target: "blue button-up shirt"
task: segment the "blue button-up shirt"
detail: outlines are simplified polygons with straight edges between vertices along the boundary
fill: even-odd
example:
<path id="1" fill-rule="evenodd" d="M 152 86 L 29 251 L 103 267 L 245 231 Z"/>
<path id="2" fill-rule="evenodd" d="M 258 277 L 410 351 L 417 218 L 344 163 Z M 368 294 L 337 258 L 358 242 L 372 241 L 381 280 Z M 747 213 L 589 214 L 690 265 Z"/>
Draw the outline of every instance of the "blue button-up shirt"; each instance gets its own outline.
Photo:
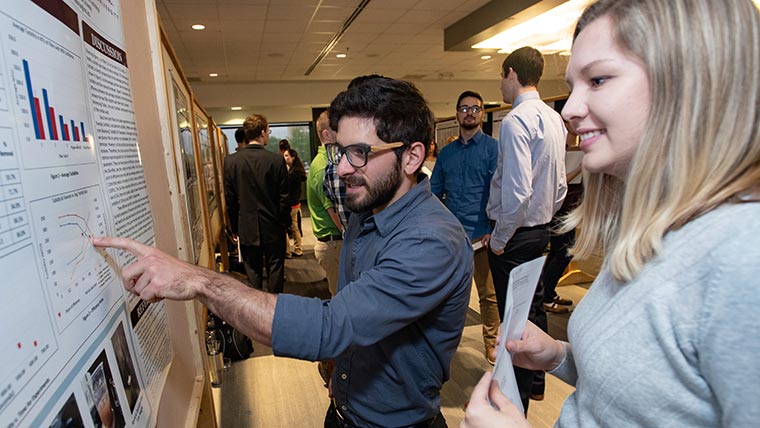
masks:
<path id="1" fill-rule="evenodd" d="M 490 183 L 495 170 L 498 157 L 498 141 L 479 130 L 471 139 L 466 142 L 460 137 L 443 148 L 438 155 L 435 168 L 432 173 L 431 180 L 431 191 L 439 198 L 443 200 L 447 208 L 459 219 L 470 239 L 478 238 L 491 232 L 492 228 L 486 210 L 489 197 Z"/>
<path id="2" fill-rule="evenodd" d="M 473 253 L 460 222 L 430 193 L 429 180 L 425 177 L 407 193 L 375 216 L 370 212 L 352 214 L 342 247 L 338 292 L 330 301 L 282 294 L 278 297 L 272 329 L 273 350 L 276 355 L 312 360 L 336 358 L 336 366 L 332 381 L 333 394 L 340 413 L 354 425 L 364 427 L 395 427 L 412 425 L 435 416 L 440 411 L 440 389 L 450 374 L 450 364 L 461 337 L 468 305 L 473 267 Z"/>

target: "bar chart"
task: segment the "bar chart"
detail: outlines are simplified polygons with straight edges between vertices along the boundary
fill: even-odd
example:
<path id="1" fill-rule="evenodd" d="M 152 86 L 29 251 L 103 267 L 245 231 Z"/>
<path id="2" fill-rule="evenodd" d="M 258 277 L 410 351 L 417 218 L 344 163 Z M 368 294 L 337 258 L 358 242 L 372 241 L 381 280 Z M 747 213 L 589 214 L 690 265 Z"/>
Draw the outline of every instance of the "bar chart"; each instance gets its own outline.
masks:
<path id="1" fill-rule="evenodd" d="M 40 28 L 34 28 L 14 21 L 13 24 L 2 30 L 5 64 L 3 72 L 11 76 L 12 88 L 10 101 L 14 108 L 20 142 L 19 147 L 23 168 L 44 168 L 65 165 L 95 163 L 94 142 L 90 122 L 81 51 L 81 46 L 65 32 L 59 34 Z M 57 68 L 50 67 L 51 62 L 56 62 Z"/>
<path id="2" fill-rule="evenodd" d="M 63 115 L 59 114 L 56 116 L 55 108 L 50 103 L 47 89 L 42 87 L 43 104 L 44 108 L 41 108 L 41 104 L 39 98 L 35 95 L 28 61 L 24 59 L 22 60 L 26 85 L 27 95 L 30 101 L 30 113 L 33 124 L 36 139 L 41 140 L 49 139 L 56 141 L 71 141 L 82 142 L 86 140 L 87 136 L 85 129 L 84 122 L 72 120 L 65 120 Z M 46 124 L 48 133 L 45 132 L 45 126 Z M 60 126 L 60 136 L 59 131 L 58 123 Z"/>

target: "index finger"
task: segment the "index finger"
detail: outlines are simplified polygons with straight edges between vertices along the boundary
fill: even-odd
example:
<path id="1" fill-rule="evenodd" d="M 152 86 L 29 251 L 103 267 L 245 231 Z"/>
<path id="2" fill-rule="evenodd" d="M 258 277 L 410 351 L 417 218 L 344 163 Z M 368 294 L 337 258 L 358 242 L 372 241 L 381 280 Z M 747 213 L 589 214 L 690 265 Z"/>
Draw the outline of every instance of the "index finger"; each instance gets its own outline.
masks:
<path id="1" fill-rule="evenodd" d="M 139 258 L 146 256 L 152 247 L 147 246 L 129 238 L 109 237 L 93 237 L 92 240 L 93 244 L 98 247 L 103 247 L 114 248 L 128 251 Z"/>

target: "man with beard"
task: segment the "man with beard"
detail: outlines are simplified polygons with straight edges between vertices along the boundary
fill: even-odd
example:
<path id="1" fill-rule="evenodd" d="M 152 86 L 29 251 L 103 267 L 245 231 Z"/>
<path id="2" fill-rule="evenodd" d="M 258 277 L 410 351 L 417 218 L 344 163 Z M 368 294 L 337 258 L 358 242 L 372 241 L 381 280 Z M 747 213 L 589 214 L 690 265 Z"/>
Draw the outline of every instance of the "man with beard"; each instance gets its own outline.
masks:
<path id="1" fill-rule="evenodd" d="M 332 378 L 332 408 L 339 415 L 334 427 L 447 427 L 440 410 L 440 389 L 450 374 L 450 363 L 460 341 L 469 299 L 473 261 L 471 248 L 461 224 L 430 191 L 428 178 L 420 172 L 427 146 L 432 139 L 434 118 L 422 95 L 411 83 L 380 77 L 339 94 L 330 106 L 330 123 L 337 131 L 337 144 L 328 146 L 329 159 L 338 165 L 338 173 L 345 182 L 347 203 L 352 211 L 344 241 L 337 294 L 329 301 L 284 294 L 274 295 L 246 287 L 229 277 L 180 261 L 152 248 L 124 238 L 94 238 L 95 245 L 129 250 L 138 260 L 122 270 L 127 290 L 148 301 L 167 299 L 186 300 L 196 298 L 254 340 L 272 346 L 275 355 L 311 360 L 336 359 L 336 369 Z"/>
<path id="2" fill-rule="evenodd" d="M 482 97 L 479 93 L 472 91 L 465 91 L 457 98 L 456 117 L 459 124 L 459 137 L 447 145 L 440 151 L 431 178 L 431 190 L 459 220 L 473 243 L 488 239 L 492 229 L 486 210 L 491 180 L 495 169 L 498 156 L 498 141 L 483 133 L 481 129 L 484 114 Z M 493 282 L 488 261 L 488 251 L 485 245 L 474 251 L 474 273 L 473 278 L 478 291 L 480 314 L 483 326 L 482 331 L 486 358 L 491 364 L 495 363 L 495 342 L 500 322 Z"/>

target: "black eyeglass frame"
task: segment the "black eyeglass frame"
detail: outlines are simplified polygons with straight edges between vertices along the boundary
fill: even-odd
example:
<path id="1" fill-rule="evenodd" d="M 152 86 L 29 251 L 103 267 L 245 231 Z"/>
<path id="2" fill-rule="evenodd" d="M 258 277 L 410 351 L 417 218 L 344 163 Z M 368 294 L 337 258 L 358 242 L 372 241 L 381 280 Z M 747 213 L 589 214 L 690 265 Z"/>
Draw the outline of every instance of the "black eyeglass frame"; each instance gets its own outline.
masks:
<path id="1" fill-rule="evenodd" d="M 399 148 L 407 145 L 403 142 L 391 142 L 372 146 L 364 143 L 358 143 L 346 146 L 345 147 L 337 143 L 332 143 L 325 145 L 328 161 L 334 165 L 338 165 L 346 153 L 349 153 L 347 159 L 350 165 L 355 168 L 363 168 L 368 162 L 369 154 Z M 355 162 L 354 156 L 361 156 L 363 163 Z"/>
<path id="2" fill-rule="evenodd" d="M 472 113 L 473 114 L 477 114 L 484 111 L 483 107 L 479 106 L 471 106 L 461 105 L 456 108 L 457 112 L 464 114 Z"/>

